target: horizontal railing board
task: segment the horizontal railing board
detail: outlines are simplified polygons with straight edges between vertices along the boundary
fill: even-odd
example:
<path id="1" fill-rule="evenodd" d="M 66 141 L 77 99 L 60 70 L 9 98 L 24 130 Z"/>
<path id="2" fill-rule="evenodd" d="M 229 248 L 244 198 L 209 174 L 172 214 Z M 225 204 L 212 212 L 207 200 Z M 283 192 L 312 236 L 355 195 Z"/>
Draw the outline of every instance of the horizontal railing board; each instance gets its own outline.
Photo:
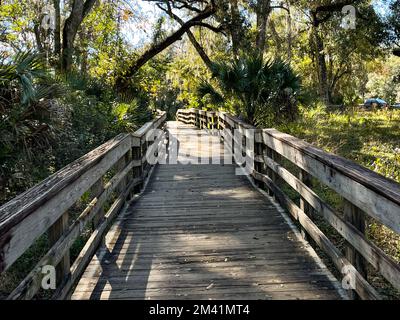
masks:
<path id="1" fill-rule="evenodd" d="M 212 120 L 221 129 L 227 128 L 226 133 L 233 129 L 239 129 L 242 133 L 244 129 L 256 129 L 255 133 L 256 143 L 261 143 L 270 148 L 313 176 L 369 215 L 396 232 L 400 234 L 400 184 L 351 161 L 324 151 L 296 138 L 273 129 L 258 129 L 227 113 L 218 111 Z M 256 157 L 255 161 L 264 162 L 268 158 L 267 164 L 287 182 L 321 215 L 380 273 L 397 288 L 399 287 L 399 265 L 368 239 L 355 227 L 340 217 L 335 210 L 325 203 L 308 187 L 290 172 L 268 157 Z M 373 288 L 318 228 L 305 213 L 282 192 L 268 176 L 261 180 L 276 192 L 280 192 L 278 199 L 299 222 L 306 225 L 306 230 L 311 236 L 331 258 L 339 270 L 346 266 L 350 267 L 356 272 L 357 292 L 362 298 L 371 299 L 380 299 L 379 295 Z M 197 110 L 188 110 L 182 112 L 182 120 L 188 123 L 187 118 L 194 117 L 193 124 L 203 126 L 210 122 Z M 210 118 L 209 112 L 206 112 L 206 118 Z M 287 181 L 288 173 L 292 179 Z"/>
<path id="2" fill-rule="evenodd" d="M 97 164 L 106 154 L 114 149 L 123 141 L 129 138 L 129 134 L 120 134 L 87 154 L 76 160 L 47 178 L 32 188 L 19 195 L 7 203 L 0 207 L 0 234 L 1 234 L 24 218 L 34 210 L 42 205 L 46 201 L 53 196 L 67 185 L 76 179 L 79 178 L 82 173 Z"/>
<path id="3" fill-rule="evenodd" d="M 143 125 L 143 126 L 133 133 L 133 136 L 143 138 L 151 129 L 158 128 L 161 123 L 166 120 L 166 113 L 164 112 L 158 116 L 158 118 Z"/>
<path id="4" fill-rule="evenodd" d="M 94 217 L 106 202 L 108 198 L 118 185 L 127 175 L 133 168 L 139 166 L 140 162 L 136 160 L 132 160 L 122 171 L 117 174 L 105 185 L 102 193 L 96 198 L 92 200 L 82 213 L 69 228 L 66 234 L 59 239 L 39 262 L 35 267 L 9 296 L 8 299 L 31 299 L 36 294 L 40 287 L 39 283 L 43 275 L 41 272 L 42 267 L 46 265 L 57 265 L 86 226 Z M 136 185 L 142 180 L 138 178 L 133 180 Z"/>
<path id="5" fill-rule="evenodd" d="M 5 270 L 22 254 L 31 246 L 33 242 L 49 228 L 66 211 L 99 179 L 138 142 L 138 136 L 142 135 L 143 128 L 132 134 L 121 134 L 73 162 L 30 189 L 0 207 L 0 273 Z M 154 120 L 150 124 L 158 126 L 167 118 L 164 111 Z"/>
<path id="6" fill-rule="evenodd" d="M 332 260 L 338 270 L 342 270 L 346 267 L 350 269 L 355 279 L 355 291 L 364 299 L 382 299 L 376 291 L 362 276 L 354 267 L 332 243 L 327 237 L 303 211 L 267 176 L 257 172 L 253 172 L 253 177 L 257 180 L 264 182 L 268 187 L 272 189 L 274 193 L 278 198 L 280 202 L 289 212 L 293 217 L 296 220 L 300 223 L 315 242 Z"/>
<path id="7" fill-rule="evenodd" d="M 316 178 L 324 184 L 330 187 L 349 201 L 395 232 L 400 233 L 400 184 L 361 166 L 349 160 L 326 152 L 302 140 L 280 132 L 274 129 L 262 129 L 262 142 Z"/>
<path id="8" fill-rule="evenodd" d="M 383 251 L 370 241 L 358 230 L 352 225 L 341 218 L 334 209 L 324 202 L 324 201 L 299 179 L 286 169 L 274 161 L 270 158 L 257 155 L 256 160 L 264 163 L 276 173 L 305 199 L 316 211 L 316 212 L 327 220 L 331 226 L 335 228 L 341 236 L 347 240 L 357 251 L 363 255 L 365 259 L 391 283 L 398 289 L 400 289 L 400 265 L 386 255 Z"/>
<path id="9" fill-rule="evenodd" d="M 256 129 L 256 127 L 245 122 L 246 121 L 241 120 L 238 118 L 234 116 L 230 115 L 226 115 L 227 117 L 233 121 L 233 122 L 246 129 Z"/>
<path id="10" fill-rule="evenodd" d="M 5 230 L 1 237 L 6 240 L 1 242 L 1 263 L 2 271 L 6 269 L 21 255 L 31 246 L 34 241 L 56 222 L 59 217 L 65 212 L 101 177 L 125 154 L 131 149 L 130 139 L 124 139 L 117 147 L 103 156 L 99 162 L 88 170 L 84 172 L 75 180 L 66 185 L 62 190 L 55 194 L 39 207 L 30 212 L 25 218 L 21 220 L 10 229 Z"/>

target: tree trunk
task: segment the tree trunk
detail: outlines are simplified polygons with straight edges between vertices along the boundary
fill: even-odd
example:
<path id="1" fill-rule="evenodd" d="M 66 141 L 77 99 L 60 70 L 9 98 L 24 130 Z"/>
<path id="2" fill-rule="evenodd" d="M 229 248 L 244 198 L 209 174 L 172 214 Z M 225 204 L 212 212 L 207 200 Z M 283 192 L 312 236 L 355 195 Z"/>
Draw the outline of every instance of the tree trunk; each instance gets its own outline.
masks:
<path id="1" fill-rule="evenodd" d="M 122 76 L 118 77 L 116 81 L 116 86 L 118 90 L 124 89 L 128 84 L 126 80 L 131 77 L 146 63 L 155 56 L 174 43 L 182 38 L 183 35 L 192 27 L 196 25 L 200 22 L 214 14 L 216 10 L 214 6 L 208 6 L 201 12 L 199 14 L 183 24 L 180 28 L 171 35 L 167 37 L 161 42 L 154 45 L 143 53 L 129 68 L 126 73 Z"/>
<path id="2" fill-rule="evenodd" d="M 288 8 L 287 21 L 287 56 L 289 63 L 291 62 L 292 58 L 292 19 L 290 7 L 290 2 L 288 1 L 286 1 L 286 7 Z"/>
<path id="3" fill-rule="evenodd" d="M 230 29 L 229 27 L 232 43 L 232 48 L 233 54 L 235 59 L 237 59 L 239 55 L 239 49 L 241 40 L 240 38 L 241 21 L 238 5 L 238 0 L 231 0 L 230 2 L 231 20 L 231 24 Z"/>
<path id="4" fill-rule="evenodd" d="M 70 16 L 66 19 L 63 30 L 62 56 L 61 57 L 61 66 L 63 71 L 66 72 L 70 71 L 72 66 L 72 60 L 74 48 L 74 41 L 79 28 L 84 19 L 93 7 L 97 0 L 87 0 L 84 2 L 80 0 L 73 0 L 72 7 Z"/>
<path id="5" fill-rule="evenodd" d="M 318 73 L 319 85 L 320 97 L 328 106 L 331 101 L 331 94 L 330 87 L 328 84 L 328 74 L 325 56 L 323 39 L 320 35 L 320 30 L 319 26 L 323 23 L 327 22 L 332 17 L 335 12 L 340 12 L 345 5 L 349 5 L 353 4 L 357 2 L 357 0 L 345 0 L 338 2 L 330 3 L 316 7 L 315 9 L 311 11 L 312 19 L 312 36 L 313 48 L 315 56 L 316 56 Z M 319 14 L 325 14 L 320 19 Z"/>
<path id="6" fill-rule="evenodd" d="M 265 50 L 266 37 L 266 33 L 268 18 L 271 12 L 271 0 L 258 0 L 257 4 L 256 13 L 257 16 L 256 21 L 257 26 L 256 45 L 257 50 L 260 55 L 264 55 L 263 54 Z"/>
<path id="7" fill-rule="evenodd" d="M 189 39 L 199 55 L 207 67 L 211 70 L 212 70 L 212 62 L 203 48 L 198 42 L 193 34 L 190 30 L 190 29 L 186 31 L 186 32 L 189 38 Z"/>
<path id="8" fill-rule="evenodd" d="M 193 34 L 189 28 L 186 32 L 190 41 L 205 64 L 212 72 L 212 62 L 203 48 L 198 42 Z M 183 20 L 178 16 L 173 13 L 171 9 L 168 9 L 170 10 L 165 11 L 170 17 L 178 22 L 181 26 L 181 28 L 185 24 Z"/>
<path id="9" fill-rule="evenodd" d="M 323 102 L 328 105 L 330 102 L 330 96 L 328 83 L 328 79 L 326 62 L 324 50 L 324 44 L 322 39 L 319 33 L 318 27 L 313 27 L 314 48 L 317 64 L 319 87 L 320 96 Z"/>
<path id="10" fill-rule="evenodd" d="M 61 54 L 61 21 L 60 4 L 60 0 L 53 0 L 53 4 L 55 12 L 55 20 L 54 39 L 54 52 L 55 56 L 59 58 Z"/>
<path id="11" fill-rule="evenodd" d="M 79 45 L 80 49 L 79 53 L 80 59 L 80 71 L 83 77 L 85 77 L 87 73 L 88 57 L 88 53 L 87 42 L 85 38 L 87 34 L 85 29 L 83 28 L 82 28 L 79 34 L 80 43 Z"/>
<path id="12" fill-rule="evenodd" d="M 37 48 L 40 53 L 42 53 L 44 52 L 44 48 L 42 44 L 41 37 L 40 26 L 40 22 L 36 23 L 34 23 L 34 28 L 33 26 L 34 32 L 36 43 Z"/>

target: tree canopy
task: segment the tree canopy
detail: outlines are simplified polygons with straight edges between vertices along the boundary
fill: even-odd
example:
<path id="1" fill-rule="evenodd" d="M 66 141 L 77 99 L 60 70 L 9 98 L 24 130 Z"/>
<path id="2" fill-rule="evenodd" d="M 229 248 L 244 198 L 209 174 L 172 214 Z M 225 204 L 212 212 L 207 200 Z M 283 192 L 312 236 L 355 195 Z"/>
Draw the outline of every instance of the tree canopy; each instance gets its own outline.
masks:
<path id="1" fill-rule="evenodd" d="M 321 103 L 329 108 L 337 106 L 352 107 L 371 97 L 380 97 L 392 104 L 400 101 L 399 90 L 400 73 L 398 57 L 400 44 L 399 21 L 400 0 L 320 0 L 316 1 L 226 0 L 2 0 L 0 7 L 0 53 L 1 168 L 0 194 L 6 198 L 45 176 L 120 131 L 133 130 L 152 116 L 154 109 L 165 109 L 172 119 L 177 108 L 196 107 L 231 111 L 255 124 L 271 125 L 297 119 L 299 106 L 311 107 Z M 42 164 L 34 175 L 28 172 L 33 160 Z M 22 175 L 33 176 L 32 180 L 14 178 Z"/>

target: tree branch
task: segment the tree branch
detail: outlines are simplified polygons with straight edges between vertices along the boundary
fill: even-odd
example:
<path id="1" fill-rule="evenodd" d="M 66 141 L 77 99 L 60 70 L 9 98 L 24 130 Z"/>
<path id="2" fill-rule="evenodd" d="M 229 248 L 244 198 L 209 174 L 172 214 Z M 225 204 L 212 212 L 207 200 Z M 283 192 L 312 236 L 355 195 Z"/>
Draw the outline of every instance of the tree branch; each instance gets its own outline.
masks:
<path id="1" fill-rule="evenodd" d="M 341 11 L 344 6 L 356 4 L 362 0 L 344 0 L 344 1 L 337 3 L 333 3 L 316 7 L 315 9 L 311 11 L 311 13 L 313 17 L 313 22 L 315 27 L 317 27 L 322 23 L 326 22 L 327 21 L 332 17 L 333 13 Z M 320 18 L 317 16 L 322 13 L 326 13 L 325 17 Z"/>
<path id="2" fill-rule="evenodd" d="M 208 5 L 203 11 L 196 16 L 184 23 L 179 29 L 159 43 L 154 45 L 143 53 L 128 70 L 123 76 L 126 78 L 130 78 L 147 62 L 155 56 L 171 45 L 175 42 L 181 39 L 182 36 L 192 27 L 196 25 L 203 20 L 213 15 L 216 11 L 216 7 L 212 5 Z M 121 89 L 122 88 L 126 87 L 127 83 L 124 83 L 124 81 L 120 76 L 117 80 L 117 87 Z"/>
<path id="3" fill-rule="evenodd" d="M 282 9 L 288 12 L 289 14 L 290 12 L 290 10 L 286 7 L 282 5 L 275 5 L 277 6 L 272 6 L 269 8 L 274 9 Z"/>
<path id="4" fill-rule="evenodd" d="M 212 62 L 202 47 L 198 42 L 193 34 L 189 28 L 186 32 L 187 35 L 192 44 L 207 67 L 211 70 L 212 68 Z M 182 26 L 184 25 L 184 21 L 178 16 L 172 12 L 172 9 L 168 1 L 168 9 L 166 9 L 159 5 L 158 6 L 162 11 L 166 12 L 169 16 L 175 20 Z"/>

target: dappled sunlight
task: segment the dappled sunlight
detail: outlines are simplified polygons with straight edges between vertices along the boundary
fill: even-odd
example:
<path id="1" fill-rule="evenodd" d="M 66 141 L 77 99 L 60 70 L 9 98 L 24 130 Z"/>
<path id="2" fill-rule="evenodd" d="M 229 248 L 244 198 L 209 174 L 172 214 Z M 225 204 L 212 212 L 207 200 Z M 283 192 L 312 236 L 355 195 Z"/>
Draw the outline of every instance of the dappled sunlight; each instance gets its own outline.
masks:
<path id="1" fill-rule="evenodd" d="M 319 258 L 323 258 L 334 275 L 347 279 L 343 269 L 355 271 L 357 288 L 345 288 L 352 298 L 400 298 L 400 233 L 400 41 L 400 0 L 249 1 L 225 0 L 116 0 L 3 0 L 0 7 L 0 299 L 67 299 L 75 289 L 74 298 L 87 299 L 242 299 L 335 299 L 347 296 Z M 52 288 L 43 283 L 45 269 L 51 267 Z"/>
<path id="2" fill-rule="evenodd" d="M 243 297 L 261 299 L 308 299 L 339 298 L 332 278 L 325 268 L 316 262 L 303 242 L 299 240 L 281 215 L 272 204 L 252 188 L 246 177 L 235 175 L 235 166 L 203 166 L 178 164 L 159 166 L 141 199 L 129 208 L 129 214 L 120 219 L 118 227 L 113 227 L 107 237 L 107 246 L 99 250 L 99 257 L 92 260 L 76 289 L 73 298 L 114 299 L 236 299 Z"/>
<path id="3" fill-rule="evenodd" d="M 203 191 L 202 193 L 207 195 L 222 196 L 226 196 L 231 198 L 240 199 L 250 199 L 254 196 L 254 192 L 249 192 L 249 190 L 243 189 L 237 189 L 225 188 L 223 189 L 219 189 L 207 191 Z"/>

